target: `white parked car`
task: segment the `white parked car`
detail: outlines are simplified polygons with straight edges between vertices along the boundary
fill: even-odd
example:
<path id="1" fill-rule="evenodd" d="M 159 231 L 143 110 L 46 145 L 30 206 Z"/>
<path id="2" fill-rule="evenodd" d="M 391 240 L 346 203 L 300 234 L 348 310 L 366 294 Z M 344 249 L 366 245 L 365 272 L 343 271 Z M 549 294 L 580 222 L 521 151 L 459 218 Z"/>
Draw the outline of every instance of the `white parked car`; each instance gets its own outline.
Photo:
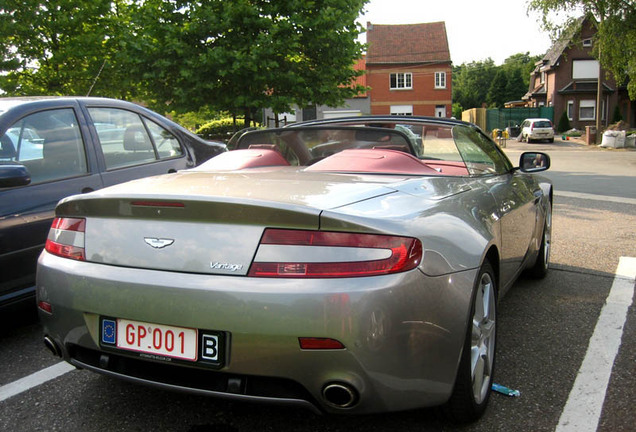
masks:
<path id="1" fill-rule="evenodd" d="M 529 143 L 535 140 L 548 140 L 548 142 L 554 142 L 554 128 L 551 120 L 544 118 L 531 118 L 524 121 L 521 126 L 521 132 L 518 138 L 519 141 L 525 141 Z"/>

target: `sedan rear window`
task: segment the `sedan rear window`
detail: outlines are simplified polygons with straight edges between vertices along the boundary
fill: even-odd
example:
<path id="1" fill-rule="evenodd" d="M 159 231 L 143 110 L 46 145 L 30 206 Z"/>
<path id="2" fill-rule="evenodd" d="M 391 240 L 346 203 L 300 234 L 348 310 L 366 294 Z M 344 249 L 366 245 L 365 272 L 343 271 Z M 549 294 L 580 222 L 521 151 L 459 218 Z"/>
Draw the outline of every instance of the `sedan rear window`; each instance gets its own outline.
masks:
<path id="1" fill-rule="evenodd" d="M 534 127 L 537 128 L 551 128 L 552 126 L 550 122 L 546 121 L 536 121 L 538 122 L 534 122 Z"/>

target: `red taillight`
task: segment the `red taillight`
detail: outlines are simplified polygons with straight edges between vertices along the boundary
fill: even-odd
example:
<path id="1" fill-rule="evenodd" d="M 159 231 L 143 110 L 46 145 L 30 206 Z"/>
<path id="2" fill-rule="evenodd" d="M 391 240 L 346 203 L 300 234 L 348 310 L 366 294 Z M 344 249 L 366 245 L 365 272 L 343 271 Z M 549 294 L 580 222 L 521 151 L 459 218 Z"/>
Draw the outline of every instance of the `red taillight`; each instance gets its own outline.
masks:
<path id="1" fill-rule="evenodd" d="M 38 304 L 38 308 L 45 312 L 49 314 L 52 314 L 52 305 L 48 302 L 43 301 L 39 301 Z"/>
<path id="2" fill-rule="evenodd" d="M 370 234 L 274 229 L 267 229 L 262 237 L 257 255 L 251 267 L 248 275 L 254 277 L 321 278 L 358 277 L 380 275 L 401 272 L 413 269 L 422 261 L 422 246 L 420 241 L 416 238 Z"/>
<path id="3" fill-rule="evenodd" d="M 85 219 L 81 218 L 55 218 L 50 229 L 48 238 L 45 245 L 45 250 L 50 253 L 62 257 L 78 260 L 85 260 L 84 238 L 85 228 Z"/>
<path id="4" fill-rule="evenodd" d="M 342 343 L 337 340 L 328 338 L 318 338 L 304 337 L 300 337 L 299 342 L 301 349 L 312 350 L 338 349 L 344 349 L 345 347 Z"/>

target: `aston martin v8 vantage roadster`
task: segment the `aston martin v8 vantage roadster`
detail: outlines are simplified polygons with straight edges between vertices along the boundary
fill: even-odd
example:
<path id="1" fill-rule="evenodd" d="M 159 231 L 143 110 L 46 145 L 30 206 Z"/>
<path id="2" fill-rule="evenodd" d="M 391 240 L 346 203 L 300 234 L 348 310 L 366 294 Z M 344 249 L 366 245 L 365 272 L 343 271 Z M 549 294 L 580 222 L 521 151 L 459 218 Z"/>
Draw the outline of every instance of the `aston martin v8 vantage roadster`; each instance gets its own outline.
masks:
<path id="1" fill-rule="evenodd" d="M 263 401 L 303 406 L 322 413 L 368 413 L 440 406 L 454 420 L 462 422 L 477 420 L 487 406 L 494 375 L 498 301 L 522 272 L 542 278 L 548 270 L 551 235 L 552 185 L 537 174 L 550 166 L 548 154 L 524 153 L 515 167 L 491 139 L 470 123 L 430 118 L 370 118 L 247 132 L 239 138 L 236 150 L 224 153 L 193 169 L 134 181 L 60 201 L 37 271 L 37 300 L 48 348 L 77 367 L 144 384 L 239 400 Z"/>

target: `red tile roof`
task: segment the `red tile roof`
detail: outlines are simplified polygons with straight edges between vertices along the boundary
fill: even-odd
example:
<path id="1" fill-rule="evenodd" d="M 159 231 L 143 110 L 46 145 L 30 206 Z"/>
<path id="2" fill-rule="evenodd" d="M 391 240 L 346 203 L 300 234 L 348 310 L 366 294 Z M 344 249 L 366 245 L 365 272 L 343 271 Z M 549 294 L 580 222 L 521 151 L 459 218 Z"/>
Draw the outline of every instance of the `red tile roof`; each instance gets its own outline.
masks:
<path id="1" fill-rule="evenodd" d="M 366 71 L 366 59 L 364 55 L 362 58 L 358 60 L 354 66 L 354 70 L 361 70 Z M 365 87 L 367 86 L 367 77 L 366 73 L 354 79 L 354 85 L 359 85 Z M 366 97 L 368 92 L 363 92 L 365 93 L 358 94 L 356 97 Z"/>
<path id="2" fill-rule="evenodd" d="M 382 25 L 367 23 L 367 42 L 368 46 L 367 57 L 367 64 L 374 64 L 447 62 L 451 61 L 446 31 L 444 22 L 397 25 Z"/>

